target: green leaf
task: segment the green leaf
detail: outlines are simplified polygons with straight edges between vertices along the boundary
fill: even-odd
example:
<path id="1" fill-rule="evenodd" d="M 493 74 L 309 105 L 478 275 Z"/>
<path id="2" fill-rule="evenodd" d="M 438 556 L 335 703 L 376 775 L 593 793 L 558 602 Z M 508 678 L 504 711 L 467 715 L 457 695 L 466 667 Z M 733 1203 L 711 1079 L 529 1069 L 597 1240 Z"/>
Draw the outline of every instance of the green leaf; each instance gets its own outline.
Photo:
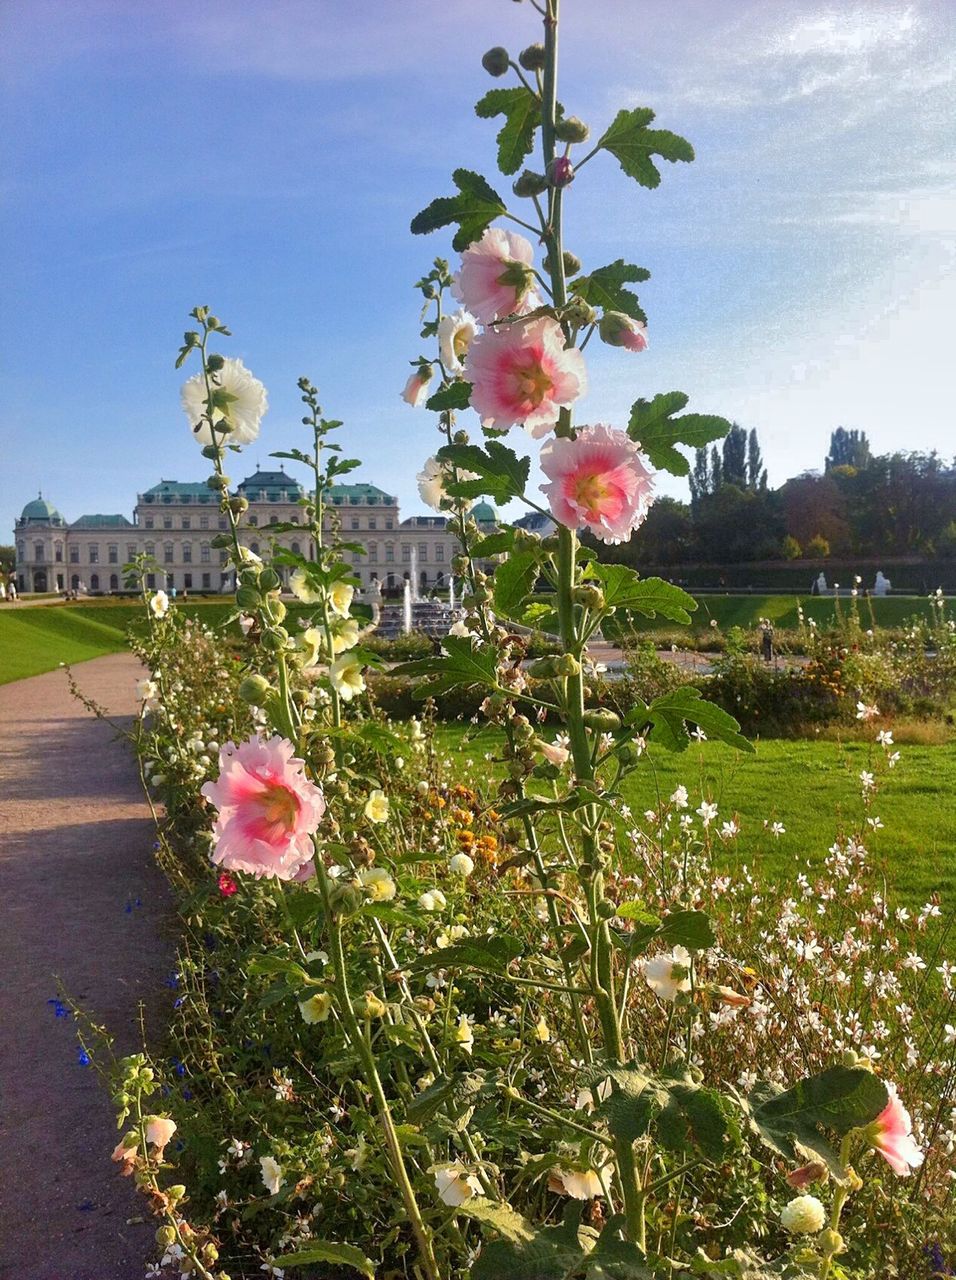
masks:
<path id="1" fill-rule="evenodd" d="M 455 222 L 459 227 L 452 242 L 455 251 L 463 252 L 472 243 L 480 238 L 488 225 L 507 210 L 501 198 L 481 175 L 465 169 L 456 169 L 452 175 L 454 183 L 459 192 L 458 196 L 437 198 L 413 219 L 410 228 L 413 234 L 425 234 Z"/>
<path id="2" fill-rule="evenodd" d="M 723 437 L 729 432 L 731 424 L 725 419 L 712 415 L 690 414 L 674 418 L 688 403 L 688 397 L 682 392 L 659 393 L 650 401 L 638 399 L 632 407 L 627 433 L 635 440 L 656 468 L 666 470 L 675 475 L 683 476 L 689 473 L 689 462 L 674 446 L 678 443 L 693 447 L 699 447 Z"/>
<path id="3" fill-rule="evenodd" d="M 438 451 L 438 458 L 477 475 L 478 480 L 446 485 L 448 492 L 454 496 L 471 497 L 490 495 L 496 502 L 504 503 L 515 497 L 522 496 L 527 485 L 530 468 L 530 458 L 520 458 L 510 449 L 494 440 L 489 440 L 485 450 L 476 445 L 454 444 L 445 446 Z"/>
<path id="4" fill-rule="evenodd" d="M 688 723 L 696 725 L 710 738 L 725 742 L 739 750 L 753 753 L 755 748 L 739 731 L 739 723 L 726 711 L 701 697 L 698 691 L 690 686 L 683 686 L 654 700 L 644 713 L 638 709 L 633 714 L 637 720 L 648 720 L 653 726 L 650 734 L 651 740 L 673 751 L 684 751 L 689 744 Z"/>
<path id="5" fill-rule="evenodd" d="M 608 265 L 597 269 L 586 276 L 580 277 L 570 283 L 569 290 L 593 306 L 609 311 L 621 312 L 641 322 L 646 322 L 646 316 L 640 305 L 637 295 L 632 291 L 623 287 L 625 282 L 641 282 L 649 279 L 650 273 L 645 269 L 627 263 L 621 258 Z"/>
<path id="6" fill-rule="evenodd" d="M 625 950 L 631 958 L 644 954 L 653 942 L 661 942 L 673 946 L 680 945 L 693 952 L 705 950 L 715 945 L 716 937 L 709 916 L 703 911 L 676 911 L 668 913 L 663 919 L 657 919 L 639 904 L 624 904 L 618 908 L 617 915 L 622 918 L 635 920 L 635 928 L 631 931 L 613 931 L 612 936 L 615 943 Z M 627 908 L 635 908 L 640 914 L 633 914 Z"/>
<path id="7" fill-rule="evenodd" d="M 693 148 L 685 138 L 666 130 L 652 129 L 646 127 L 655 119 L 655 114 L 650 108 L 637 108 L 632 110 L 621 110 L 599 141 L 598 147 L 607 150 L 617 158 L 624 172 L 645 187 L 654 188 L 660 184 L 661 173 L 651 158 L 655 154 L 668 162 L 691 161 L 695 158 Z"/>
<path id="8" fill-rule="evenodd" d="M 672 621 L 687 624 L 691 621 L 689 612 L 697 609 L 696 601 L 682 589 L 658 577 L 644 578 L 628 566 L 605 564 L 595 561 L 589 567 L 588 576 L 600 581 L 608 608 L 632 610 L 652 619 L 659 614 Z"/>
<path id="9" fill-rule="evenodd" d="M 752 1127 L 766 1145 L 788 1160 L 801 1161 L 796 1144 L 819 1157 L 829 1168 L 834 1177 L 843 1179 L 845 1170 L 825 1131 L 829 1130 L 842 1137 L 853 1128 L 861 1128 L 875 1120 L 888 1103 L 888 1092 L 882 1081 L 866 1069 L 835 1066 L 802 1080 L 786 1091 L 779 1091 L 773 1084 L 759 1084 L 751 1091 L 747 1103 Z"/>
<path id="10" fill-rule="evenodd" d="M 505 124 L 497 135 L 498 147 L 498 164 L 502 173 L 510 175 L 517 172 L 524 159 L 533 150 L 535 129 L 541 125 L 541 104 L 537 96 L 524 86 L 512 88 L 491 89 L 476 105 L 475 112 L 481 118 L 489 119 L 502 114 L 506 117 Z"/>
<path id="11" fill-rule="evenodd" d="M 504 973 L 510 963 L 523 952 L 523 944 L 512 935 L 501 934 L 490 937 L 479 937 L 464 939 L 450 946 L 432 951 L 413 960 L 409 967 L 414 970 L 465 969 L 472 968 Z"/>
<path id="12" fill-rule="evenodd" d="M 655 1076 L 635 1065 L 625 1067 L 595 1068 L 595 1073 L 614 1082 L 614 1092 L 598 1107 L 598 1113 L 605 1119 L 612 1134 L 618 1139 L 632 1141 L 653 1132 L 659 1144 L 667 1150 L 678 1152 L 698 1151 L 711 1161 L 720 1162 L 739 1143 L 740 1131 L 731 1103 L 716 1091 L 699 1085 L 690 1074 L 676 1076 Z"/>
<path id="13" fill-rule="evenodd" d="M 455 380 L 429 397 L 426 403 L 426 409 L 433 411 L 444 411 L 468 408 L 473 384 L 462 380 Z"/>
<path id="14" fill-rule="evenodd" d="M 484 1074 L 480 1072 L 464 1072 L 450 1077 L 440 1076 L 430 1085 L 412 1098 L 406 1109 L 406 1115 L 409 1122 L 415 1124 L 424 1124 L 443 1109 L 452 1120 L 457 1120 L 477 1099 L 485 1084 Z"/>
<path id="15" fill-rule="evenodd" d="M 511 550 L 515 537 L 514 530 L 509 528 L 482 538 L 472 546 L 471 551 L 472 556 L 477 559 L 506 553 Z"/>
<path id="16" fill-rule="evenodd" d="M 330 1263 L 334 1265 L 349 1267 L 365 1276 L 370 1280 L 375 1280 L 375 1264 L 353 1245 L 323 1241 L 310 1241 L 306 1246 L 292 1253 L 284 1254 L 274 1260 L 274 1265 L 288 1268 L 319 1263 Z"/>
<path id="17" fill-rule="evenodd" d="M 474 645 L 470 637 L 448 635 L 442 640 L 444 654 L 404 663 L 392 669 L 390 674 L 402 676 L 429 676 L 416 693 L 417 697 L 435 696 L 457 687 L 470 687 L 495 688 L 497 672 L 497 654 L 492 648 Z"/>
<path id="18" fill-rule="evenodd" d="M 475 1220 L 500 1237 L 485 1243 L 471 1272 L 472 1280 L 574 1280 L 583 1274 L 589 1280 L 653 1280 L 653 1274 L 643 1263 L 643 1255 L 636 1246 L 617 1238 L 621 1227 L 621 1218 L 611 1218 L 599 1237 L 593 1229 L 580 1224 L 582 1205 L 568 1205 L 561 1225 L 538 1228 L 506 1205 L 474 1198 L 459 1208 L 458 1212 Z"/>
<path id="19" fill-rule="evenodd" d="M 522 621 L 522 604 L 531 592 L 538 574 L 538 558 L 533 551 L 514 553 L 502 563 L 496 567 L 493 579 L 493 595 L 495 612 L 517 621 Z"/>

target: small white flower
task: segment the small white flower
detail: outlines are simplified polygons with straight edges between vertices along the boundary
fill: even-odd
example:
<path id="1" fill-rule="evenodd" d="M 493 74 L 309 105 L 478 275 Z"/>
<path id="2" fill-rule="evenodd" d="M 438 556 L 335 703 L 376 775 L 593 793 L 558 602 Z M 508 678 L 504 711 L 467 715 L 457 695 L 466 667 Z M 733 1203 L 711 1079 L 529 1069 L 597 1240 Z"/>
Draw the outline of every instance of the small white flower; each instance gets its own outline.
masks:
<path id="1" fill-rule="evenodd" d="M 780 1221 L 785 1230 L 793 1234 L 815 1234 L 824 1228 L 827 1218 L 826 1211 L 820 1200 L 811 1195 L 804 1195 L 795 1198 L 787 1204 L 781 1212 Z"/>
<path id="2" fill-rule="evenodd" d="M 432 912 L 444 909 L 447 904 L 447 900 L 440 889 L 434 888 L 422 893 L 418 900 L 419 905 L 426 911 Z"/>
<path id="3" fill-rule="evenodd" d="M 474 863 L 471 857 L 465 853 L 461 852 L 450 858 L 449 867 L 453 874 L 466 878 L 471 875 L 474 869 Z"/>
<path id="4" fill-rule="evenodd" d="M 717 805 L 703 800 L 696 812 L 701 818 L 704 826 L 708 827 L 713 819 L 717 818 L 718 810 Z"/>

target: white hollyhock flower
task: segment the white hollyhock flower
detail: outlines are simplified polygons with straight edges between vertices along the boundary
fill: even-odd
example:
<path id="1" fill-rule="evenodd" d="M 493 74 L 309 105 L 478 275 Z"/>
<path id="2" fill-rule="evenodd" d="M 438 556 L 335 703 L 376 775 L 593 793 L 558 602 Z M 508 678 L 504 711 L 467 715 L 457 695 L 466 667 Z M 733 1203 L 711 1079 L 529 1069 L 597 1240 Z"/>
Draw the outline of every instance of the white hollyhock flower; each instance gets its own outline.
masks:
<path id="1" fill-rule="evenodd" d="M 241 445 L 253 442 L 258 436 L 261 419 L 268 408 L 266 388 L 244 365 L 241 359 L 225 358 L 221 370 L 210 376 L 210 382 L 215 398 L 221 402 L 213 408 L 212 417 L 218 443 Z M 186 381 L 181 392 L 181 403 L 196 439 L 203 444 L 214 444 L 207 411 L 207 391 L 205 377 L 200 372 Z"/>
<path id="2" fill-rule="evenodd" d="M 148 678 L 137 681 L 136 687 L 137 695 L 142 702 L 145 710 L 150 711 L 155 710 L 159 705 L 159 687 L 155 681 Z"/>
<path id="3" fill-rule="evenodd" d="M 328 993 L 320 992 L 306 1000 L 298 1002 L 298 1006 L 303 1019 L 306 1024 L 311 1025 L 327 1020 L 330 1014 L 332 1005 L 332 998 Z"/>
<path id="4" fill-rule="evenodd" d="M 297 598 L 304 603 L 311 604 L 318 603 L 322 598 L 322 591 L 313 581 L 304 568 L 299 567 L 292 573 L 289 583 L 290 589 Z"/>
<path id="5" fill-rule="evenodd" d="M 153 614 L 157 618 L 162 618 L 167 614 L 170 602 L 167 593 L 163 590 L 159 590 L 152 595 L 149 602 L 149 606 Z"/>
<path id="6" fill-rule="evenodd" d="M 815 1234 L 825 1226 L 827 1217 L 825 1208 L 819 1199 L 811 1195 L 804 1195 L 795 1198 L 787 1204 L 781 1212 L 780 1221 L 785 1230 L 793 1234 Z"/>
<path id="7" fill-rule="evenodd" d="M 423 892 L 418 900 L 419 905 L 426 911 L 432 912 L 444 909 L 447 905 L 447 899 L 440 889 L 434 888 Z"/>
<path id="8" fill-rule="evenodd" d="M 472 340 L 477 335 L 477 321 L 466 309 L 460 308 L 456 313 L 443 316 L 438 325 L 438 338 L 442 362 L 448 371 L 458 373 L 463 371 L 463 361 Z"/>
<path id="9" fill-rule="evenodd" d="M 354 592 L 354 586 L 340 580 L 333 583 L 329 592 L 329 606 L 333 613 L 343 618 L 348 618 Z"/>
<path id="10" fill-rule="evenodd" d="M 434 1166 L 429 1170 L 434 1176 L 439 1197 L 443 1203 L 451 1207 L 458 1207 L 472 1198 L 483 1194 L 482 1186 L 475 1175 L 471 1174 L 459 1163 Z"/>
<path id="11" fill-rule="evenodd" d="M 588 1200 L 606 1194 L 598 1173 L 591 1169 L 585 1171 L 567 1170 L 556 1167 L 550 1172 L 548 1185 L 549 1190 L 556 1194 L 564 1194 L 576 1200 Z"/>
<path id="12" fill-rule="evenodd" d="M 472 500 L 454 499 L 447 494 L 445 486 L 452 474 L 451 469 L 436 457 L 432 456 L 426 460 L 422 470 L 417 476 L 418 488 L 421 499 L 428 506 L 437 511 L 445 511 L 452 505 L 468 510 L 474 505 Z M 460 481 L 478 479 L 476 473 L 457 469 L 456 478 Z"/>
<path id="13" fill-rule="evenodd" d="M 462 852 L 454 855 L 450 860 L 449 867 L 453 874 L 466 878 L 471 875 L 474 869 L 474 863 L 471 857 L 467 854 Z"/>
<path id="14" fill-rule="evenodd" d="M 397 887 L 394 880 L 385 869 L 373 866 L 360 870 L 358 877 L 360 883 L 364 887 L 372 901 L 379 902 L 389 901 L 395 898 L 397 891 Z"/>
<path id="15" fill-rule="evenodd" d="M 350 701 L 356 694 L 364 691 L 365 685 L 361 664 L 357 658 L 347 651 L 334 661 L 329 670 L 329 675 L 332 686 L 344 701 Z"/>
<path id="16" fill-rule="evenodd" d="M 389 816 L 389 801 L 385 793 L 380 789 L 374 789 L 370 793 L 364 808 L 364 817 L 371 822 L 378 824 L 386 822 Z"/>
<path id="17" fill-rule="evenodd" d="M 260 1167 L 263 1184 L 272 1195 L 277 1195 L 284 1181 L 283 1170 L 277 1161 L 271 1156 L 260 1157 Z"/>
<path id="18" fill-rule="evenodd" d="M 679 993 L 687 993 L 691 988 L 690 974 L 691 968 L 691 957 L 686 948 L 677 944 L 671 952 L 662 954 L 647 960 L 644 965 L 644 976 L 648 985 L 662 999 L 673 1003 Z"/>

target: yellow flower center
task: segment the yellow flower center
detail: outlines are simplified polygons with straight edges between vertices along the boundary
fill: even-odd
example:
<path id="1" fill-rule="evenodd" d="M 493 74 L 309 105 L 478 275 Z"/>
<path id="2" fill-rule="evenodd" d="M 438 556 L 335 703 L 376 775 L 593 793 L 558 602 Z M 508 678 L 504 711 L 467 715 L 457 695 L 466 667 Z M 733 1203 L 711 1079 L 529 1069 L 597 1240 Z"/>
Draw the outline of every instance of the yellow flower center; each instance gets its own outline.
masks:
<path id="1" fill-rule="evenodd" d="M 590 511 L 594 511 L 609 494 L 608 486 L 601 480 L 600 476 L 592 474 L 580 477 L 575 484 L 574 494 L 576 503 L 580 506 Z"/>
<path id="2" fill-rule="evenodd" d="M 552 389 L 553 383 L 548 373 L 539 365 L 535 365 L 519 373 L 518 380 L 520 393 L 535 407 L 541 404 L 548 392 Z"/>
<path id="3" fill-rule="evenodd" d="M 267 788 L 260 801 L 265 821 L 269 824 L 289 831 L 293 827 L 299 806 L 298 798 L 287 788 L 278 785 Z"/>

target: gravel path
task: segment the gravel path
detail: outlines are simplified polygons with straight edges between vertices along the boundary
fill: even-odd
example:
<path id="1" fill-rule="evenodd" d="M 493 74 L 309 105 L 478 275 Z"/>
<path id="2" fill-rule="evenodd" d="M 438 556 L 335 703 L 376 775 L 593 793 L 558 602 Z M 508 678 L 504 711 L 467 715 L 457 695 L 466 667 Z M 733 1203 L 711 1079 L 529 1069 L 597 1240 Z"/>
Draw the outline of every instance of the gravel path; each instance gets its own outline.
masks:
<path id="1" fill-rule="evenodd" d="M 114 1034 L 119 1054 L 139 1048 L 138 1004 L 147 1002 L 150 1025 L 161 1026 L 160 994 L 172 961 L 172 944 L 162 931 L 169 904 L 165 881 L 152 862 L 153 829 L 129 748 L 70 696 L 64 672 L 58 671 L 0 687 L 0 1279 L 5 1280 L 142 1280 L 145 1256 L 152 1253 L 155 1221 L 129 1223 L 145 1206 L 109 1159 L 117 1136 L 112 1105 L 94 1070 L 80 1066 L 71 1020 L 57 1018 L 47 1001 L 56 994 L 57 976 L 69 993 Z M 132 654 L 96 658 L 75 668 L 79 686 L 124 725 L 136 708 L 134 682 L 142 672 Z"/>

